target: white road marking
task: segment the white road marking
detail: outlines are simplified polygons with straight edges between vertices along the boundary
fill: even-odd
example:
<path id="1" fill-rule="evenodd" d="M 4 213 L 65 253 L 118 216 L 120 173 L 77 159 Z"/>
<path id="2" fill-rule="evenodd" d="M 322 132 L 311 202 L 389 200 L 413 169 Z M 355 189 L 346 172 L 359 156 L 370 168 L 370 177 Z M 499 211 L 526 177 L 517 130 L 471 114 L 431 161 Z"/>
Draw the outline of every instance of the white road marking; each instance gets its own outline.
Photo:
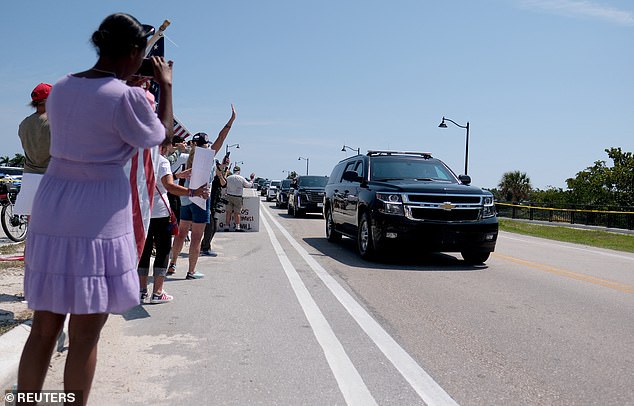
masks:
<path id="1" fill-rule="evenodd" d="M 317 340 L 323 349 L 326 359 L 332 371 L 345 400 L 348 405 L 357 405 L 361 406 L 377 404 L 363 380 L 327 321 L 302 281 L 296 270 L 291 263 L 274 233 L 264 216 L 260 217 L 269 236 L 270 240 L 295 294 L 305 314 Z"/>
<path id="2" fill-rule="evenodd" d="M 260 210 L 266 213 L 268 217 L 327 287 L 370 338 L 407 381 L 425 403 L 430 406 L 441 405 L 458 405 L 453 399 L 418 364 L 365 310 L 362 306 L 358 304 L 346 290 L 341 287 L 333 277 L 309 254 L 267 210 Z"/>

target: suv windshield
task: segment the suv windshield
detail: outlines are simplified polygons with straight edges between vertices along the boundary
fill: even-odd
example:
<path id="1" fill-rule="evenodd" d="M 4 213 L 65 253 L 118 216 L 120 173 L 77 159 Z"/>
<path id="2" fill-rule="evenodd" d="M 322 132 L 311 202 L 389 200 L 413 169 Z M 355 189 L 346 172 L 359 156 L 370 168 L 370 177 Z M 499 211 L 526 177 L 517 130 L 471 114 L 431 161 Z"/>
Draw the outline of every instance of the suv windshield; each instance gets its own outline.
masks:
<path id="1" fill-rule="evenodd" d="M 281 189 L 290 189 L 290 184 L 291 186 L 292 179 L 283 179 L 281 183 Z"/>
<path id="2" fill-rule="evenodd" d="M 441 181 L 445 182 L 458 183 L 456 178 L 451 171 L 443 165 L 440 161 L 424 159 L 405 159 L 402 157 L 376 157 L 371 159 L 370 168 L 370 180 L 375 181 L 382 181 L 408 179 L 413 179 L 425 181 Z"/>
<path id="3" fill-rule="evenodd" d="M 279 187 L 281 183 L 281 181 L 272 181 L 270 186 L 272 186 Z"/>
<path id="4" fill-rule="evenodd" d="M 298 184 L 299 186 L 308 187 L 323 187 L 327 184 L 328 180 L 328 177 L 324 176 L 303 176 L 299 178 Z"/>

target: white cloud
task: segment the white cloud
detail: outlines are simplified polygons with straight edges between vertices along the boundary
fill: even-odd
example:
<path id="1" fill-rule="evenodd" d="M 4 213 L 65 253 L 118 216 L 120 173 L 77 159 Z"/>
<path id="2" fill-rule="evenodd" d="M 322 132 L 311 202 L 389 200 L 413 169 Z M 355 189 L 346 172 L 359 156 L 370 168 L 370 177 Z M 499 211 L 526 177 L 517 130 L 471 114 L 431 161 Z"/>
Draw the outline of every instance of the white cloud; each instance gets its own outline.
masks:
<path id="1" fill-rule="evenodd" d="M 520 4 L 524 7 L 532 9 L 538 9 L 548 11 L 566 16 L 580 16 L 603 20 L 612 23 L 630 26 L 634 26 L 634 12 L 621 10 L 595 2 L 583 0 L 520 0 Z"/>

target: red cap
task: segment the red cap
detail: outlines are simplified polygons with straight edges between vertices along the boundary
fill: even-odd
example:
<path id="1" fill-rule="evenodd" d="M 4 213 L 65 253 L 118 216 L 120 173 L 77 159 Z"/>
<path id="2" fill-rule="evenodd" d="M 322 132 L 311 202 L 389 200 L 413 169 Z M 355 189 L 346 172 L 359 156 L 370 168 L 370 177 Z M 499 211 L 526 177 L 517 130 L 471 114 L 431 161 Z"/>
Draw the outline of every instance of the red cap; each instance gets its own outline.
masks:
<path id="1" fill-rule="evenodd" d="M 52 88 L 52 85 L 44 83 L 39 83 L 33 90 L 31 94 L 32 101 L 36 102 L 39 101 L 46 100 L 48 97 Z"/>

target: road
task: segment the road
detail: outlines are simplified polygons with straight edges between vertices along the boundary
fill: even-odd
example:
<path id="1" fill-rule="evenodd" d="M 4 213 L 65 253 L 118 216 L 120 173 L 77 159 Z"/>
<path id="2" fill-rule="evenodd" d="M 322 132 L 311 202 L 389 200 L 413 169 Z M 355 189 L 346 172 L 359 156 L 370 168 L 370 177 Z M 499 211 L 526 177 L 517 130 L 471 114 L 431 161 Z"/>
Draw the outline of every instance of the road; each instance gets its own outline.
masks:
<path id="1" fill-rule="evenodd" d="M 324 240 L 324 221 L 317 214 L 296 220 L 263 200 L 260 229 L 257 233 L 218 233 L 215 242 L 218 258 L 201 258 L 198 269 L 207 275 L 203 280 L 183 281 L 186 258 L 179 259 L 177 277 L 166 281 L 166 289 L 176 297 L 171 304 L 141 306 L 123 316 L 111 316 L 102 338 L 98 368 L 91 400 L 95 404 L 186 404 L 339 405 L 343 404 L 378 405 L 617 405 L 634 404 L 634 255 L 501 233 L 496 251 L 485 266 L 467 266 L 457 254 L 393 253 L 383 262 L 367 262 L 357 257 L 352 239 L 334 245 Z M 56 356 L 45 388 L 60 388 L 63 356 Z"/>

